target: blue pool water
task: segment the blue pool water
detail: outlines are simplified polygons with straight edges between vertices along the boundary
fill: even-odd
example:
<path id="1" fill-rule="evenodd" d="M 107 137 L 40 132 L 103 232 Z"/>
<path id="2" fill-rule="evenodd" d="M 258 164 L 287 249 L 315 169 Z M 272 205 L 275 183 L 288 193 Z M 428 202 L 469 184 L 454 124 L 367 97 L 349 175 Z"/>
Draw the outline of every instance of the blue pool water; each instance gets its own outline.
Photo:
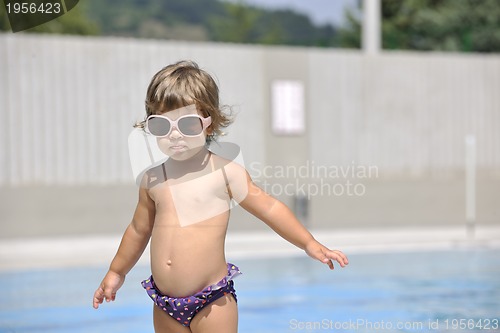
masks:
<path id="1" fill-rule="evenodd" d="M 306 257 L 257 260 L 232 260 L 244 273 L 235 280 L 239 303 L 239 333 L 322 332 L 500 332 L 500 250 L 460 249 L 462 250 L 413 253 L 370 254 L 351 255 L 349 267 L 331 272 L 326 267 Z M 107 267 L 7 272 L 0 273 L 0 332 L 38 333 L 89 332 L 144 333 L 153 332 L 151 312 L 152 303 L 140 285 L 140 281 L 149 275 L 149 267 L 137 266 L 129 274 L 114 303 L 105 304 L 97 311 L 91 307 L 92 295 Z"/>

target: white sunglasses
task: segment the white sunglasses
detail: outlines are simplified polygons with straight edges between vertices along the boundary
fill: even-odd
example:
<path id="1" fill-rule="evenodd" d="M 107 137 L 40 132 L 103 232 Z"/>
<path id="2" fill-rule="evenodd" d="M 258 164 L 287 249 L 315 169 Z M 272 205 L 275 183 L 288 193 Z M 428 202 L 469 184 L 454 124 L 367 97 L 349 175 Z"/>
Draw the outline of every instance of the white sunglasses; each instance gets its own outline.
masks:
<path id="1" fill-rule="evenodd" d="M 151 115 L 146 119 L 145 130 L 146 132 L 156 137 L 164 137 L 169 135 L 174 127 L 184 136 L 189 137 L 195 137 L 201 135 L 206 128 L 211 124 L 211 116 L 204 118 L 198 115 L 188 115 L 182 116 L 175 120 L 172 120 L 165 116 L 159 115 Z"/>

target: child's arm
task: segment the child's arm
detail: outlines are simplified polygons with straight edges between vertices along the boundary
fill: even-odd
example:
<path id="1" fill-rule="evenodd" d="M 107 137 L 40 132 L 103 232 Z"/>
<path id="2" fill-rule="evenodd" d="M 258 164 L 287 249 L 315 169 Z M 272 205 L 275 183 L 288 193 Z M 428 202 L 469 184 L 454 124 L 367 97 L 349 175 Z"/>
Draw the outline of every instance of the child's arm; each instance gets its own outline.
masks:
<path id="1" fill-rule="evenodd" d="M 248 192 L 246 196 L 240 203 L 243 208 L 264 222 L 282 237 L 291 243 L 305 251 L 309 256 L 318 260 L 328 265 L 332 269 L 334 268 L 332 260 L 336 261 L 343 267 L 348 264 L 348 259 L 341 251 L 329 249 L 315 240 L 311 234 L 300 222 L 286 205 L 271 196 L 254 184 L 247 172 L 247 188 Z"/>
<path id="2" fill-rule="evenodd" d="M 153 226 L 155 213 L 155 206 L 146 189 L 141 188 L 139 192 L 139 201 L 134 214 L 132 221 L 127 228 L 123 236 L 117 252 L 111 263 L 109 270 L 94 294 L 93 307 L 97 309 L 105 299 L 107 302 L 115 300 L 117 290 L 122 286 L 126 275 L 138 261 L 147 245 L 150 238 Z"/>

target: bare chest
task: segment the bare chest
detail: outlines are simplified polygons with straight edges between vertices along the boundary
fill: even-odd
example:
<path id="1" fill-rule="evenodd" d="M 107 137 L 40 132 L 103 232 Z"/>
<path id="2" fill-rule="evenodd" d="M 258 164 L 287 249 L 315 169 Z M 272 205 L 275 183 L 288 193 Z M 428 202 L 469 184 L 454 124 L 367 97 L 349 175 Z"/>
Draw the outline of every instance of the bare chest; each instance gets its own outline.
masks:
<path id="1" fill-rule="evenodd" d="M 176 225 L 182 227 L 209 220 L 228 211 L 230 201 L 225 180 L 220 170 L 208 174 L 190 179 L 167 180 L 151 189 L 150 193 L 156 205 L 156 213 L 157 217 L 155 223 Z"/>

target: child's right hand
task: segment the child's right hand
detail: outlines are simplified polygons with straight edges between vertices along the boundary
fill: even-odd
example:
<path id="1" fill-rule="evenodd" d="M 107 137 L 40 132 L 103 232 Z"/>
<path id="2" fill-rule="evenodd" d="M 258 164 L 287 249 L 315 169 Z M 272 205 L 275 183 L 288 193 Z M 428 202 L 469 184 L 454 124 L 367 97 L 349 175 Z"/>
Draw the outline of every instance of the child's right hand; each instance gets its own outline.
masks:
<path id="1" fill-rule="evenodd" d="M 108 271 L 108 272 L 102 281 L 98 289 L 95 291 L 93 301 L 93 307 L 98 310 L 99 305 L 103 303 L 104 299 L 107 302 L 114 301 L 116 297 L 116 293 L 123 284 L 126 277 L 112 271 Z"/>

